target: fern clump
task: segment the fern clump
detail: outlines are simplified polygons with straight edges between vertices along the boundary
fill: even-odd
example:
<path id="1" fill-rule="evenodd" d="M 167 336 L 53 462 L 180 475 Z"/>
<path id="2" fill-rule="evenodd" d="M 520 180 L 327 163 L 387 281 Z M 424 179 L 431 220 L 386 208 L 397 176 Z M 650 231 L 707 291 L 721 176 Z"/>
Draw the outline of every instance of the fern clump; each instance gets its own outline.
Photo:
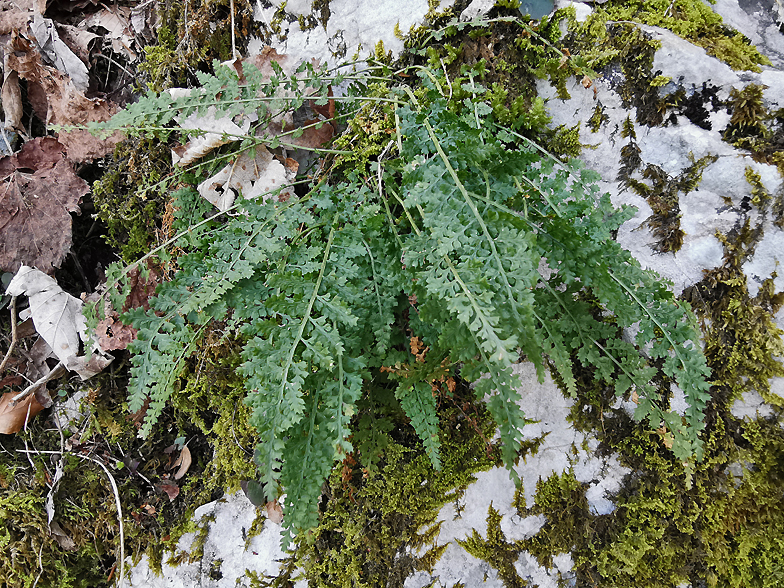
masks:
<path id="1" fill-rule="evenodd" d="M 142 434 L 149 433 L 188 357 L 197 352 L 206 327 L 217 322 L 244 341 L 240 367 L 259 440 L 256 455 L 261 481 L 269 498 L 285 492 L 285 540 L 318 524 L 318 495 L 335 462 L 352 453 L 351 422 L 359 398 L 373 380 L 392 389 L 437 469 L 440 465 L 438 416 L 433 382 L 457 376 L 472 384 L 499 426 L 502 458 L 514 476 L 526 419 L 518 404 L 520 382 L 511 367 L 523 357 L 534 363 L 541 378 L 552 367 L 570 394 L 580 393 L 571 369 L 575 363 L 595 368 L 596 376 L 639 403 L 635 416 L 656 430 L 666 423 L 677 460 L 701 458 L 700 432 L 708 394 L 707 369 L 692 316 L 654 273 L 644 270 L 612 237 L 633 211 L 615 208 L 597 186 L 599 176 L 574 162 L 564 164 L 497 121 L 480 82 L 462 87 L 469 94 L 456 103 L 447 78 L 421 69 L 416 90 L 389 80 L 387 97 L 376 97 L 396 124 L 383 151 L 357 170 L 333 179 L 324 173 L 299 197 L 238 201 L 229 215 L 181 216 L 180 222 L 190 226 L 176 244 L 186 252 L 177 259 L 178 272 L 160 287 L 150 309 L 132 309 L 122 319 L 136 327 L 129 406 L 137 411 L 149 401 Z M 259 121 L 302 106 L 307 100 L 326 101 L 332 77 L 313 69 L 288 76 L 280 70 L 268 81 L 246 66 L 243 80 L 230 68 L 216 65 L 216 76 L 202 76 L 203 88 L 184 98 L 149 96 L 102 127 L 127 129 L 138 134 L 169 136 L 175 116 L 214 109 L 237 120 L 252 113 Z M 663 401 L 669 393 L 652 382 L 676 383 L 691 406 L 683 417 L 667 411 Z M 234 137 L 234 152 L 265 143 L 276 149 L 283 140 L 259 134 Z M 180 210 L 199 210 L 197 191 L 186 186 L 177 194 Z M 414 336 L 428 348 L 413 360 L 407 342 Z M 362 107 L 363 96 L 348 94 L 346 112 Z M 618 328 L 636 328 L 632 341 L 616 338 Z M 209 166 L 201 161 L 195 171 L 202 174 Z M 116 300 L 122 300 L 122 291 L 112 288 Z"/>

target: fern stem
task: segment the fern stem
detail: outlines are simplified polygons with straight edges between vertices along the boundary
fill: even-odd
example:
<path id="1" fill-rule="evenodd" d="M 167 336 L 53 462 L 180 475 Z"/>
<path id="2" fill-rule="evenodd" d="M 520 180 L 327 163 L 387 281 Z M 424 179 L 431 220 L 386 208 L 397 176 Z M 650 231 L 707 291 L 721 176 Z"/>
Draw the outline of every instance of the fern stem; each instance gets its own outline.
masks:
<path id="1" fill-rule="evenodd" d="M 687 369 L 686 363 L 681 354 L 679 348 L 670 336 L 668 329 L 664 327 L 654 314 L 648 309 L 647 305 L 643 304 L 637 296 L 635 292 L 619 279 L 615 275 L 608 267 L 607 273 L 614 281 L 624 289 L 627 293 L 643 310 L 654 323 L 661 331 L 672 347 L 684 370 Z"/>
<path id="2" fill-rule="evenodd" d="M 371 271 L 373 276 L 374 290 L 376 296 L 379 313 L 383 323 L 383 309 L 379 292 L 378 285 L 378 278 L 376 273 L 374 259 L 370 248 L 368 244 L 363 237 L 361 240 L 366 249 L 368 253 L 369 260 L 371 265 Z"/>
<path id="3" fill-rule="evenodd" d="M 515 299 L 494 240 L 490 234 L 488 229 L 474 202 L 470 197 L 465 187 L 459 178 L 455 170 L 444 151 L 428 119 L 426 117 L 423 122 L 436 149 L 445 166 L 456 185 L 480 226 L 482 230 L 486 240 L 490 247 L 497 264 L 504 283 L 512 310 L 518 322 L 522 325 Z M 477 124 L 479 124 L 478 117 Z"/>
<path id="4" fill-rule="evenodd" d="M 319 273 L 311 296 L 293 344 L 291 346 L 281 380 L 281 386 L 278 393 L 278 403 L 282 402 L 285 387 L 287 383 L 289 371 L 293 362 L 296 350 L 302 340 L 303 334 L 310 317 L 323 278 L 334 236 L 335 226 L 339 217 L 339 212 L 336 212 L 333 221 L 326 246 Z"/>

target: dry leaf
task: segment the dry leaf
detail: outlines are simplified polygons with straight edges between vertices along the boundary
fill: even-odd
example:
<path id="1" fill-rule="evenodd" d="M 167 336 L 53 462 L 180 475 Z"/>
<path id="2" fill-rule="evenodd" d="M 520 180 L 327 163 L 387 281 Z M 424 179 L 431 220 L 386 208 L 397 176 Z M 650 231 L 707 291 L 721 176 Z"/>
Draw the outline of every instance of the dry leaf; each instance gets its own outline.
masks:
<path id="1" fill-rule="evenodd" d="M 65 24 L 56 23 L 56 28 L 60 38 L 81 61 L 89 67 L 91 58 L 101 37 L 84 29 Z"/>
<path id="2" fill-rule="evenodd" d="M 179 494 L 180 490 L 178 485 L 172 481 L 168 480 L 164 480 L 156 485 L 158 489 L 166 493 L 170 501 L 173 501 Z"/>
<path id="3" fill-rule="evenodd" d="M 123 55 L 130 61 L 136 61 L 136 52 L 131 48 L 136 44 L 130 29 L 131 9 L 127 7 L 120 7 L 115 4 L 112 8 L 104 8 L 92 14 L 80 23 L 78 27 L 88 29 L 97 27 L 106 31 L 103 36 L 111 40 L 113 52 Z"/>
<path id="4" fill-rule="evenodd" d="M 50 63 L 58 70 L 69 77 L 76 88 L 81 92 L 87 92 L 89 85 L 89 71 L 85 64 L 60 38 L 53 21 L 45 18 L 37 13 L 29 27 L 36 40 L 41 53 L 46 59 Z"/>
<path id="5" fill-rule="evenodd" d="M 175 481 L 181 479 L 187 472 L 191 465 L 192 461 L 191 453 L 188 447 L 184 446 L 177 460 L 173 463 L 172 467 L 175 467 L 179 466 L 179 469 L 175 472 L 174 477 Z"/>
<path id="6" fill-rule="evenodd" d="M 591 87 L 593 83 L 591 79 L 586 75 L 582 78 L 581 82 L 583 86 L 587 89 Z"/>
<path id="7" fill-rule="evenodd" d="M 267 519 L 276 524 L 281 524 L 283 519 L 283 511 L 282 507 L 278 501 L 270 501 L 265 505 L 265 509 L 267 513 Z"/>
<path id="8" fill-rule="evenodd" d="M 147 1 L 131 8 L 131 15 L 130 20 L 131 26 L 134 32 L 148 43 L 157 42 L 157 7 L 155 3 Z"/>
<path id="9" fill-rule="evenodd" d="M 82 380 L 86 380 L 103 371 L 113 360 L 112 356 L 108 356 L 95 352 L 91 354 L 89 361 L 85 356 L 70 356 L 64 364 L 65 368 L 78 374 Z"/>
<path id="10" fill-rule="evenodd" d="M 37 331 L 50 347 L 61 362 L 65 364 L 70 356 L 79 354 L 80 332 L 84 331 L 85 318 L 82 314 L 82 301 L 63 291 L 54 279 L 40 271 L 23 265 L 12 280 L 7 289 L 7 294 L 13 296 L 25 295 L 29 297 L 30 312 Z"/>
<path id="11" fill-rule="evenodd" d="M 137 331 L 132 326 L 123 324 L 119 318 L 119 313 L 110 309 L 106 318 L 98 323 L 96 330 L 96 339 L 102 351 L 109 351 L 126 349 L 131 342 L 136 339 Z M 147 310 L 150 308 L 149 300 L 154 294 L 160 278 L 159 272 L 153 267 L 152 263 L 148 260 L 147 278 L 143 276 L 137 265 L 128 272 L 128 279 L 131 289 L 120 312 L 124 312 L 130 309 L 141 307 Z"/>
<path id="12" fill-rule="evenodd" d="M 111 363 L 112 359 L 97 352 L 93 353 L 88 361 L 85 357 L 78 355 L 80 340 L 85 340 L 85 321 L 82 311 L 82 301 L 63 291 L 54 279 L 40 271 L 23 265 L 9 284 L 6 293 L 13 296 L 24 295 L 28 296 L 30 306 L 29 311 L 39 335 L 47 343 L 61 363 L 69 370 L 77 372 L 83 380 L 98 373 Z"/>
<path id="13" fill-rule="evenodd" d="M 19 76 L 28 81 L 28 99 L 36 115 L 48 125 L 77 125 L 108 120 L 118 109 L 117 105 L 99 98 L 89 99 L 73 85 L 69 81 L 69 77 L 52 67 L 46 66 L 42 63 L 40 54 L 31 42 L 18 34 L 13 34 L 9 43 L 11 51 L 7 54 L 6 66 L 18 72 Z M 85 130 L 58 132 L 58 139 L 64 146 L 71 161 L 78 163 L 92 160 L 110 153 L 123 138 L 122 133 L 117 132 L 105 139 L 95 137 Z"/>
<path id="14" fill-rule="evenodd" d="M 12 399 L 19 392 L 6 392 L 0 399 L 0 434 L 15 434 L 25 426 L 25 422 L 30 420 L 44 408 L 33 393 L 29 395 L 14 406 L 11 405 Z"/>
<path id="15" fill-rule="evenodd" d="M 60 546 L 62 548 L 67 551 L 74 551 L 77 547 L 74 541 L 70 538 L 56 521 L 52 521 L 49 526 L 53 538 Z"/>
<path id="16" fill-rule="evenodd" d="M 5 271 L 16 272 L 21 265 L 31 265 L 49 273 L 59 266 L 71 247 L 71 221 L 70 212 L 78 212 L 81 199 L 89 190 L 87 183 L 75 174 L 70 163 L 63 158 L 62 146 L 51 138 L 40 138 L 26 143 L 19 154 L 0 159 L 0 267 Z M 21 169 L 33 169 L 32 173 L 22 172 Z"/>
<path id="17" fill-rule="evenodd" d="M 42 3 L 46 7 L 50 8 L 59 12 L 61 11 L 74 12 L 82 12 L 85 7 L 93 7 L 99 5 L 99 0 L 33 0 L 33 1 Z M 37 12 L 44 13 L 44 9 L 42 9 Z"/>
<path id="18" fill-rule="evenodd" d="M 1 94 L 2 106 L 5 117 L 4 125 L 6 129 L 20 130 L 23 113 L 23 109 L 21 89 L 19 85 L 19 79 L 16 71 L 6 69 Z"/>
<path id="19" fill-rule="evenodd" d="M 112 317 L 108 317 L 97 324 L 96 329 L 96 340 L 101 349 L 105 351 L 123 350 L 127 348 L 129 344 L 135 340 L 137 335 L 137 330 L 129 325 L 125 325 L 116 318 Z"/>
<path id="20" fill-rule="evenodd" d="M 178 120 L 178 125 L 184 129 L 201 130 L 207 133 L 194 138 L 184 145 L 172 150 L 172 163 L 181 167 L 189 164 L 203 157 L 216 148 L 220 146 L 236 140 L 236 137 L 246 135 L 250 127 L 251 121 L 245 120 L 241 128 L 227 117 L 215 118 L 216 109 L 211 106 L 203 117 L 195 113 L 182 120 Z M 174 98 L 182 92 L 172 92 Z"/>
<path id="21" fill-rule="evenodd" d="M 212 177 L 201 183 L 197 188 L 200 195 L 221 210 L 226 210 L 233 204 L 236 197 L 240 193 L 247 199 L 253 199 L 262 196 L 266 198 L 268 192 L 284 186 L 293 180 L 293 175 L 285 166 L 275 159 L 272 155 L 263 145 L 256 146 L 256 155 L 253 159 L 244 151 L 233 164 L 228 165 Z M 288 187 L 281 194 L 293 195 L 293 189 Z"/>
<path id="22" fill-rule="evenodd" d="M 25 30 L 29 21 L 33 18 L 34 14 L 32 11 L 17 9 L 0 11 L 0 35 L 6 35 L 10 34 L 15 30 Z"/>

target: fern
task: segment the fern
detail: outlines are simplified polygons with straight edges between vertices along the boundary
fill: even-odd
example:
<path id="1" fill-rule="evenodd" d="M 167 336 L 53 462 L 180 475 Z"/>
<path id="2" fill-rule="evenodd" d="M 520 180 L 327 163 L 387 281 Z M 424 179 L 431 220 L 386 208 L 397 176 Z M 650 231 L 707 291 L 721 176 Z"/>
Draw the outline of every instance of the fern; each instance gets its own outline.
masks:
<path id="1" fill-rule="evenodd" d="M 234 215 L 206 220 L 181 214 L 179 245 L 188 252 L 177 260 L 179 271 L 160 288 L 150 310 L 132 309 L 122 317 L 140 331 L 133 353 L 130 406 L 135 411 L 150 399 L 142 434 L 149 433 L 169 396 L 183 362 L 197 350 L 205 329 L 218 320 L 245 340 L 241 370 L 259 439 L 256 457 L 267 495 L 286 492 L 285 541 L 317 524 L 320 488 L 335 462 L 352 452 L 351 418 L 363 392 L 382 370 L 390 373 L 397 398 L 436 468 L 440 466 L 437 405 L 431 383 L 438 376 L 457 375 L 473 384 L 478 398 L 485 400 L 499 427 L 503 459 L 513 473 L 526 420 L 518 402 L 520 383 L 512 368 L 522 355 L 535 364 L 540 380 L 551 366 L 571 395 L 580 393 L 572 371 L 576 362 L 594 370 L 596 377 L 613 385 L 618 396 L 634 392 L 639 403 L 635 417 L 658 429 L 664 421 L 674 436 L 673 452 L 680 461 L 701 457 L 700 433 L 708 392 L 708 373 L 691 311 L 677 302 L 657 276 L 645 270 L 612 239 L 613 232 L 631 215 L 631 210 L 614 208 L 597 187 L 598 175 L 573 162 L 564 164 L 495 121 L 492 107 L 482 99 L 483 89 L 471 80 L 472 97 L 457 103 L 449 100 L 448 81 L 429 71 L 420 71 L 420 91 L 390 87 L 385 108 L 398 121 L 396 135 L 369 175 L 350 174 L 331 185 L 324 176 L 303 196 L 286 201 L 238 201 Z M 330 78 L 311 70 L 308 79 L 278 75 L 266 82 L 249 67 L 242 83 L 234 70 L 217 66 L 216 76 L 202 76 L 203 88 L 184 98 L 149 96 L 101 127 L 167 137 L 175 119 L 211 108 L 234 117 L 271 117 L 273 109 L 297 109 L 314 91 L 325 97 Z M 684 419 L 665 410 L 659 388 L 652 383 L 659 373 L 682 388 L 690 405 Z M 402 341 L 413 332 L 429 347 L 427 360 L 413 359 Z M 199 211 L 198 193 L 186 187 L 176 194 L 181 209 Z M 619 328 L 638 327 L 634 343 L 618 338 Z M 247 148 L 247 138 L 237 136 L 233 152 Z"/>

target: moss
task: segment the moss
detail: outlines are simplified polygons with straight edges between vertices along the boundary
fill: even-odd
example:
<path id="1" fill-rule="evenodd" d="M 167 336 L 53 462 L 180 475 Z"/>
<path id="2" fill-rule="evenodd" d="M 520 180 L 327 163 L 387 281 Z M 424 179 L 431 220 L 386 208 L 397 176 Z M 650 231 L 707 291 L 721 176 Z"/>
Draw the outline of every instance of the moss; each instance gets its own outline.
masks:
<path id="1" fill-rule="evenodd" d="M 123 260 L 130 264 L 151 250 L 157 243 L 157 233 L 164 210 L 166 194 L 154 188 L 170 169 L 170 151 L 167 145 L 147 140 L 129 140 L 119 144 L 104 176 L 93 184 L 93 196 L 98 218 L 106 224 L 108 231 L 106 238 L 108 244 L 120 250 Z"/>
<path id="2" fill-rule="evenodd" d="M 761 71 L 761 65 L 770 65 L 770 61 L 755 48 L 747 38 L 723 25 L 722 18 L 699 0 L 610 0 L 597 11 L 597 17 L 618 21 L 633 21 L 665 28 L 696 45 L 704 48 L 709 54 L 721 60 L 734 69 L 741 70 Z"/>
<path id="3" fill-rule="evenodd" d="M 721 237 L 725 245 L 725 265 L 706 273 L 706 281 L 684 293 L 704 319 L 706 353 L 713 372 L 714 385 L 703 435 L 704 459 L 694 465 L 690 477 L 666 449 L 662 430 L 652 430 L 634 421 L 621 409 L 610 409 L 616 397 L 612 389 L 595 380 L 591 371 L 577 370 L 579 393 L 570 416 L 577 429 L 592 432 L 601 440 L 600 452 L 615 452 L 621 463 L 633 471 L 614 499 L 615 511 L 600 517 L 589 512 L 583 488 L 569 471 L 538 483 L 535 506 L 527 508 L 519 491 L 513 503 L 519 515 L 544 514 L 548 521 L 534 537 L 520 542 L 509 542 L 488 530 L 488 538 L 495 537 L 497 565 L 515 561 L 524 548 L 546 567 L 556 553 L 571 552 L 577 585 L 628 588 L 640 586 L 674 586 L 689 582 L 694 586 L 775 586 L 781 583 L 784 546 L 784 517 L 779 507 L 784 479 L 784 434 L 780 426 L 780 409 L 771 420 L 737 420 L 728 410 L 740 393 L 754 387 L 770 402 L 781 404 L 769 391 L 769 378 L 781 375 L 782 335 L 771 319 L 784 300 L 784 295 L 773 292 L 772 280 L 767 280 L 756 297 L 749 297 L 741 265 L 750 255 L 762 234 L 746 224 L 740 231 Z M 764 223 L 771 206 L 755 173 L 747 171 L 753 199 L 761 205 L 760 224 Z M 634 138 L 634 128 L 627 123 L 622 134 Z M 661 381 L 661 390 L 669 389 L 669 382 Z"/>
<path id="4" fill-rule="evenodd" d="M 503 581 L 505 588 L 524 588 L 528 587 L 528 582 L 520 577 L 515 568 L 515 564 L 519 557 L 520 547 L 514 542 L 508 542 L 500 526 L 501 516 L 492 504 L 488 508 L 486 538 L 484 538 L 474 529 L 471 537 L 464 540 L 458 540 L 458 544 L 462 546 L 468 553 L 486 562 L 497 570 L 499 578 Z"/>
<path id="5" fill-rule="evenodd" d="M 188 4 L 161 0 L 158 4 L 158 43 L 144 48 L 145 60 L 139 67 L 143 82 L 153 91 L 161 91 L 170 87 L 182 87 L 196 82 L 196 71 L 208 71 L 212 66 L 213 60 L 224 61 L 232 58 L 232 36 L 238 52 L 244 54 L 251 34 L 261 34 L 252 18 L 253 10 L 249 0 L 237 0 L 233 1 L 234 13 L 233 24 L 230 10 L 231 0 L 188 0 Z"/>
<path id="6" fill-rule="evenodd" d="M 710 587 L 751 586 L 770 587 L 779 586 L 784 580 L 784 512 L 781 508 L 780 498 L 784 487 L 782 464 L 784 460 L 784 435 L 776 422 L 747 421 L 743 423 L 741 442 L 745 445 L 737 457 L 740 471 L 733 483 L 726 488 L 726 493 L 708 507 L 705 517 L 705 548 L 708 571 L 707 580 Z"/>
<path id="7" fill-rule="evenodd" d="M 118 550 L 118 525 L 114 494 L 103 470 L 88 461 L 69 455 L 62 457 L 63 475 L 53 496 L 54 514 L 53 524 L 58 525 L 62 535 L 54 536 L 48 524 L 46 502 L 53 476 L 60 458 L 54 454 L 16 453 L 16 450 L 27 451 L 25 445 L 46 451 L 60 442 L 59 435 L 43 434 L 37 425 L 32 425 L 29 433 L 3 437 L 3 447 L 16 455 L 4 453 L 2 459 L 6 482 L 0 493 L 0 586 L 10 588 L 38 586 L 67 587 L 93 587 L 108 586 L 113 563 Z M 126 550 L 131 555 L 138 553 L 141 532 L 126 520 Z M 133 491 L 116 472 L 121 493 Z"/>
<path id="8" fill-rule="evenodd" d="M 745 390 L 753 389 L 759 392 L 766 401 L 778 406 L 784 406 L 784 399 L 772 393 L 769 378 L 784 376 L 784 368 L 777 358 L 784 357 L 783 331 L 777 327 L 774 316 L 784 301 L 784 294 L 775 292 L 772 278 L 766 279 L 755 298 L 750 296 L 742 265 L 752 252 L 760 233 L 752 229 L 748 220 L 740 230 L 726 235 L 718 235 L 725 248 L 724 263 L 720 267 L 706 272 L 703 280 L 685 293 L 704 322 L 706 356 L 715 376 L 724 386 L 724 393 L 729 401 L 738 399 Z"/>
<path id="9" fill-rule="evenodd" d="M 395 151 L 397 147 L 392 139 L 395 132 L 395 118 L 393 108 L 386 102 L 374 102 L 372 98 L 387 98 L 391 95 L 388 86 L 381 83 L 372 83 L 362 90 L 372 99 L 363 104 L 359 111 L 349 118 L 347 131 L 338 137 L 333 143 L 333 148 L 347 152 L 336 157 L 331 171 L 335 174 L 345 174 L 355 170 L 361 173 L 367 172 L 372 161 L 376 160 L 385 149 Z"/>
<path id="10" fill-rule="evenodd" d="M 443 72 L 442 83 L 449 91 L 453 108 L 460 109 L 463 99 L 471 97 L 478 83 L 492 110 L 492 116 L 502 124 L 543 146 L 555 155 L 566 158 L 578 155 L 584 146 L 579 142 L 579 125 L 551 129 L 547 127 L 550 121 L 541 98 L 536 94 L 536 82 L 540 79 L 548 80 L 561 98 L 569 98 L 565 83 L 571 76 L 584 73 L 579 60 L 572 58 L 568 51 L 561 51 L 561 23 L 574 17 L 574 9 L 561 9 L 534 24 L 526 17 L 520 18 L 519 10 L 498 5 L 488 14 L 489 20 L 458 27 L 453 24 L 446 26 L 439 20 L 413 31 L 405 41 L 407 51 L 395 66 L 427 65 L 434 72 Z M 514 17 L 514 21 L 507 20 L 495 21 L 494 17 Z"/>
<path id="11" fill-rule="evenodd" d="M 220 340 L 218 335 L 209 334 L 202 346 L 198 363 L 191 364 L 183 375 L 180 389 L 174 392 L 170 400 L 174 413 L 174 419 L 180 431 L 197 431 L 212 448 L 197 486 L 185 486 L 192 491 L 197 491 L 195 502 L 205 503 L 224 490 L 233 491 L 238 489 L 241 481 L 255 479 L 255 466 L 253 462 L 253 451 L 256 441 L 256 433 L 248 421 L 252 409 L 243 402 L 247 392 L 243 380 L 237 371 L 240 361 L 238 350 L 233 342 Z"/>
<path id="12" fill-rule="evenodd" d="M 600 101 L 598 101 L 588 122 L 588 126 L 591 130 L 594 133 L 598 132 L 602 125 L 609 122 L 609 116 L 605 112 L 605 108 Z"/>
<path id="13" fill-rule="evenodd" d="M 764 106 L 763 95 L 766 86 L 749 84 L 741 90 L 734 88 L 730 89 L 729 107 L 732 113 L 730 123 L 722 133 L 723 139 L 737 148 L 750 151 L 754 160 L 777 166 L 780 174 L 784 177 L 784 110 L 768 112 Z M 780 196 L 776 217 L 777 221 L 781 219 L 781 211 L 784 205 Z"/>
<path id="14" fill-rule="evenodd" d="M 652 164 L 642 167 L 642 161 L 631 121 L 627 119 L 623 134 L 629 137 L 629 142 L 621 150 L 621 166 L 618 177 L 623 187 L 630 187 L 647 201 L 653 212 L 643 223 L 649 228 L 656 239 L 653 249 L 659 253 L 676 252 L 682 247 L 685 234 L 680 225 L 681 216 L 680 211 L 679 194 L 686 194 L 696 189 L 701 181 L 704 168 L 718 160 L 718 156 L 708 155 L 696 161 L 690 153 L 692 164 L 684 169 L 676 176 L 671 176 L 659 166 Z M 643 179 L 633 177 L 638 171 Z"/>
<path id="15" fill-rule="evenodd" d="M 495 426 L 486 411 L 471 399 L 471 392 L 466 388 L 442 411 L 441 446 L 442 470 L 434 470 L 420 442 L 409 425 L 398 425 L 392 432 L 376 470 L 366 468 L 366 457 L 358 452 L 346 458 L 333 472 L 324 488 L 319 526 L 308 536 L 297 538 L 297 549 L 284 565 L 284 573 L 264 585 L 285 586 L 297 567 L 312 587 L 341 586 L 401 586 L 406 578 L 416 570 L 431 570 L 447 546 L 434 544 L 441 526 L 436 520 L 438 512 L 445 504 L 459 500 L 476 472 L 498 465 L 498 453 L 487 441 Z"/>
<path id="16" fill-rule="evenodd" d="M 767 116 L 762 100 L 765 86 L 754 84 L 749 84 L 744 88 L 738 91 L 735 87 L 730 90 L 730 106 L 732 115 L 729 126 L 723 132 L 724 140 L 738 147 L 754 151 L 758 150 L 759 145 L 769 139 L 769 133 L 763 121 Z"/>
<path id="17" fill-rule="evenodd" d="M 184 533 L 194 533 L 194 536 L 187 550 L 172 553 L 166 563 L 171 566 L 176 566 L 193 563 L 202 560 L 204 556 L 204 547 L 207 541 L 211 524 L 215 522 L 215 514 L 203 516 L 197 523 L 192 520 L 192 512 L 190 517 L 176 529 L 177 533 L 175 537 L 170 539 L 175 546 Z"/>

